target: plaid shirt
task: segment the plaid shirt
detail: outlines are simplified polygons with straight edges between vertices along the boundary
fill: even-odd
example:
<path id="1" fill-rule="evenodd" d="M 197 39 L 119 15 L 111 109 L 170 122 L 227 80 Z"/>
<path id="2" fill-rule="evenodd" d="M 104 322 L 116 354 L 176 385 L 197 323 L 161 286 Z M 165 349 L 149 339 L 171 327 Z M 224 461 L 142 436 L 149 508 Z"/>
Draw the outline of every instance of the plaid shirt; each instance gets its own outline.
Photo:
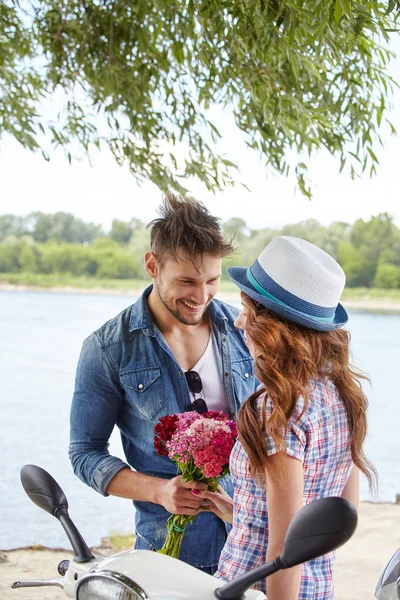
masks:
<path id="1" fill-rule="evenodd" d="M 345 407 L 335 387 L 330 383 L 319 380 L 311 393 L 308 406 L 303 415 L 299 418 L 305 403 L 300 399 L 290 420 L 286 437 L 287 454 L 303 462 L 304 478 L 304 503 L 306 504 L 323 497 L 341 495 L 352 467 L 348 422 Z M 228 581 L 244 572 L 264 564 L 268 542 L 268 527 L 267 494 L 265 487 L 260 488 L 250 475 L 248 458 L 241 444 L 237 442 L 231 454 L 230 467 L 234 482 L 234 503 L 233 526 L 222 552 L 216 576 Z M 299 600 L 331 600 L 333 596 L 333 572 L 334 552 L 301 565 L 302 571 Z M 269 456 L 277 452 L 272 438 L 266 434 L 266 442 Z M 259 411 L 266 400 L 267 417 L 271 414 L 272 408 L 271 402 L 262 395 L 259 400 Z M 266 579 L 254 587 L 266 592 Z"/>

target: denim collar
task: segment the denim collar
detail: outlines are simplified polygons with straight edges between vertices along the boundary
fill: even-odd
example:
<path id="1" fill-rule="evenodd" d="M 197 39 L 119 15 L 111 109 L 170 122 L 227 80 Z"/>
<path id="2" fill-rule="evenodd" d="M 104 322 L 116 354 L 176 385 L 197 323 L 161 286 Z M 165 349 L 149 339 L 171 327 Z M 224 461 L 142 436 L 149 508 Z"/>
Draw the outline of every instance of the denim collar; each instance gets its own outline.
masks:
<path id="1" fill-rule="evenodd" d="M 139 298 L 132 307 L 129 325 L 129 331 L 141 329 L 145 335 L 153 335 L 156 327 L 153 321 L 150 309 L 149 308 L 147 299 L 153 288 L 152 284 L 147 287 Z M 228 318 L 221 309 L 217 300 L 213 299 L 208 308 L 208 313 L 212 322 L 226 329 Z"/>

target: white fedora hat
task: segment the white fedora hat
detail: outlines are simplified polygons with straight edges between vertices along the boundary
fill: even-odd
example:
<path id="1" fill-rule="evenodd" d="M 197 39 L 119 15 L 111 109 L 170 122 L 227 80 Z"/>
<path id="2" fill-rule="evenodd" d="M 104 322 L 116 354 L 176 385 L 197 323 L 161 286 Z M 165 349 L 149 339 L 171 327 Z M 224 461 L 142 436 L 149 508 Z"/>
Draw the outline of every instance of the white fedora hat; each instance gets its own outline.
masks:
<path id="1" fill-rule="evenodd" d="M 230 267 L 227 272 L 231 280 L 246 294 L 272 311 L 289 320 L 316 330 L 329 331 L 342 327 L 348 320 L 347 312 L 339 302 L 345 283 L 345 274 L 339 264 L 327 253 L 308 241 L 293 236 L 278 236 L 269 243 L 251 267 Z"/>

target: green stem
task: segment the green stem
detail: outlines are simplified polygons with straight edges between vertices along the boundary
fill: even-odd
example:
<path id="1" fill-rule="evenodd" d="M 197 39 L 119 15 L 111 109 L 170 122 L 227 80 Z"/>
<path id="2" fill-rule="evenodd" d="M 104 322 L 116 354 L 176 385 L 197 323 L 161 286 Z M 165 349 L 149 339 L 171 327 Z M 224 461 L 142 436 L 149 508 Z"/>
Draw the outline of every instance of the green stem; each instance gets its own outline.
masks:
<path id="1" fill-rule="evenodd" d="M 158 552 L 178 559 L 186 526 L 194 520 L 195 516 L 183 515 L 176 514 L 178 515 L 171 515 L 167 521 L 167 536 L 163 547 Z"/>
<path id="2" fill-rule="evenodd" d="M 167 532 L 166 539 L 162 548 L 158 552 L 178 559 L 179 555 L 186 527 L 188 524 L 192 523 L 196 515 L 192 516 L 177 514 L 173 514 L 168 519 L 166 524 Z M 198 473 L 188 470 L 188 464 L 177 464 L 181 468 L 184 481 L 202 481 L 208 485 L 208 489 L 212 491 L 216 491 L 218 484 L 218 480 L 215 478 L 205 478 L 200 471 L 200 478 Z"/>

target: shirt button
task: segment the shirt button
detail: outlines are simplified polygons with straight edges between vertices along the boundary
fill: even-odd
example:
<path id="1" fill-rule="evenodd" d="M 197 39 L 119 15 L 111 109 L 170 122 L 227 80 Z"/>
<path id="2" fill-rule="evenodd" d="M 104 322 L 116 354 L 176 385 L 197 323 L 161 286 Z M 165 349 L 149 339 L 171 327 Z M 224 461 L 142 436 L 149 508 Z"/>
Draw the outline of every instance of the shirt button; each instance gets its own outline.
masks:
<path id="1" fill-rule="evenodd" d="M 182 376 L 182 371 L 178 371 L 178 376 Z"/>
<path id="2" fill-rule="evenodd" d="M 227 373 L 226 371 L 224 374 L 225 377 L 228 377 L 229 375 L 228 371 Z"/>
<path id="3" fill-rule="evenodd" d="M 245 378 L 249 378 L 249 373 L 245 372 L 247 373 L 244 374 Z"/>
<path id="4" fill-rule="evenodd" d="M 139 389 L 143 389 L 144 386 L 141 382 L 138 386 Z"/>
<path id="5" fill-rule="evenodd" d="M 223 336 L 222 341 L 224 343 L 227 341 L 225 336 L 224 338 Z"/>

